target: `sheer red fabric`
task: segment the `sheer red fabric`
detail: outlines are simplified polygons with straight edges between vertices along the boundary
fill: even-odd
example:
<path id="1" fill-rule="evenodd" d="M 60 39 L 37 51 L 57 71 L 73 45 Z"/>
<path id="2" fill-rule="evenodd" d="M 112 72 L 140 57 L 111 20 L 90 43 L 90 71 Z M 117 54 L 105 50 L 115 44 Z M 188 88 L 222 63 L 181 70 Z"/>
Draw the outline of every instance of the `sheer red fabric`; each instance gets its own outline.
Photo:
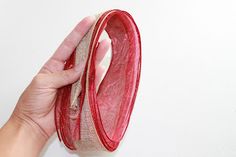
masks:
<path id="1" fill-rule="evenodd" d="M 73 67 L 77 62 L 84 61 L 85 65 L 83 73 L 80 79 L 72 85 L 66 86 L 58 90 L 58 96 L 56 101 L 55 116 L 55 123 L 59 139 L 62 140 L 67 147 L 72 150 L 101 150 L 114 151 L 118 146 L 127 128 L 137 93 L 139 83 L 141 66 L 141 46 L 139 30 L 130 14 L 124 11 L 118 10 L 110 10 L 103 13 L 97 17 L 97 20 L 86 35 L 70 58 L 66 61 L 65 69 Z M 100 35 L 105 30 L 111 39 L 112 51 L 112 58 L 108 69 L 102 81 L 99 86 L 97 92 L 95 85 L 96 68 L 95 63 L 96 51 Z"/>

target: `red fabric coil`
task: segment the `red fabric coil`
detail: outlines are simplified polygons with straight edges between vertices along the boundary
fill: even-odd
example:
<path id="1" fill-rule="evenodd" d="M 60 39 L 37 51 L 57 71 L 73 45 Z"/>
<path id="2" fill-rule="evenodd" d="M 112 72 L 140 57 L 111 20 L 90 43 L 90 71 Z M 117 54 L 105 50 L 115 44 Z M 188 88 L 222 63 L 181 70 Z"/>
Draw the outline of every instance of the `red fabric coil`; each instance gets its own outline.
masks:
<path id="1" fill-rule="evenodd" d="M 72 150 L 78 149 L 75 143 L 82 139 L 86 142 L 86 138 L 94 138 L 94 136 L 87 132 L 88 137 L 83 137 L 81 130 L 82 125 L 90 125 L 92 124 L 86 124 L 86 121 L 81 120 L 84 110 L 83 111 L 84 105 L 88 105 L 89 110 L 91 117 L 93 123 L 91 127 L 95 128 L 96 135 L 102 147 L 109 151 L 114 151 L 118 146 L 127 128 L 137 92 L 139 83 L 141 66 L 141 44 L 139 31 L 133 19 L 129 13 L 121 10 L 109 10 L 100 15 L 100 16 L 92 29 L 92 36 L 88 45 L 89 51 L 81 81 L 81 92 L 77 95 L 79 107 L 75 110 L 70 109 L 71 102 L 70 98 L 71 94 L 72 85 L 66 86 L 58 90 L 58 96 L 56 101 L 55 116 L 55 123 L 59 139 L 62 140 L 67 147 Z M 95 63 L 96 50 L 99 38 L 104 29 L 111 39 L 112 51 L 112 58 L 108 69 L 99 87 L 96 93 L 95 81 L 94 83 L 96 70 Z M 76 50 L 66 62 L 65 69 L 69 69 L 75 65 Z"/>

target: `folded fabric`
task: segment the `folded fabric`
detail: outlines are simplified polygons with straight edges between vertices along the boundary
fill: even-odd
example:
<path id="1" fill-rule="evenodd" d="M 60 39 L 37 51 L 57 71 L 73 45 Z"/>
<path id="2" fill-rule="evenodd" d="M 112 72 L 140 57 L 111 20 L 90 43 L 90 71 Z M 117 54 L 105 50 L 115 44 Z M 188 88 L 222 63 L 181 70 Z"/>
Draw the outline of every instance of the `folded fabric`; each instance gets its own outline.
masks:
<path id="1" fill-rule="evenodd" d="M 130 14 L 124 11 L 115 9 L 107 11 L 97 16 L 97 20 L 81 41 L 72 55 L 66 62 L 65 69 L 68 69 L 81 62 L 84 62 L 85 64 L 82 74 L 79 80 L 73 84 L 59 89 L 56 102 L 55 115 L 55 123 L 59 139 L 62 140 L 67 147 L 72 150 L 101 150 L 114 151 L 118 146 L 126 131 L 134 104 L 139 84 L 141 64 L 141 46 L 139 30 Z M 112 54 L 110 64 L 106 73 L 98 88 L 95 87 L 96 68 L 95 64 L 96 52 L 99 38 L 104 30 L 106 31 L 111 40 Z"/>

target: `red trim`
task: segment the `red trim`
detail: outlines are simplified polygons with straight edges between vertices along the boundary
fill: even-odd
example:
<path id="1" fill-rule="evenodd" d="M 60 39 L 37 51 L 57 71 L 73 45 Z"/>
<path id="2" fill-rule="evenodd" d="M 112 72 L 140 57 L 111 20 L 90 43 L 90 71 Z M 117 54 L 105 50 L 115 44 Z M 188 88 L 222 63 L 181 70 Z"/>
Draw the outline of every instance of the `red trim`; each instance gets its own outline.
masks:
<path id="1" fill-rule="evenodd" d="M 74 142 L 80 139 L 80 118 L 85 96 L 86 90 L 86 77 L 88 77 L 88 99 L 95 128 L 100 140 L 106 149 L 110 151 L 114 151 L 118 146 L 120 141 L 123 137 L 128 125 L 133 108 L 137 92 L 140 79 L 141 63 L 141 45 L 140 34 L 136 24 L 130 14 L 124 11 L 113 9 L 115 10 L 110 10 L 102 14 L 95 26 L 92 36 L 92 40 L 89 46 L 89 54 L 87 55 L 91 57 L 90 64 L 88 68 L 88 60 L 85 67 L 85 72 L 82 77 L 82 92 L 80 96 L 80 111 L 77 119 L 74 123 L 69 117 L 70 113 L 69 104 L 70 106 L 70 99 L 71 85 L 61 88 L 58 92 L 58 96 L 56 101 L 55 114 L 55 123 L 58 136 L 60 140 L 62 140 L 67 147 L 72 150 L 75 150 Z M 128 61 L 124 63 L 126 64 L 125 79 L 119 78 L 123 80 L 128 80 L 129 82 L 125 81 L 124 92 L 125 95 L 122 96 L 120 108 L 124 109 L 123 110 L 117 120 L 116 125 L 114 136 L 109 135 L 104 128 L 103 121 L 97 100 L 97 95 L 95 85 L 95 74 L 96 70 L 95 66 L 96 46 L 98 42 L 99 38 L 101 34 L 104 30 L 107 24 L 114 16 L 124 25 L 125 33 L 128 37 L 128 41 L 130 44 L 129 48 L 126 52 L 128 56 Z M 74 65 L 75 57 L 75 51 L 70 59 L 66 62 L 65 69 L 67 69 Z M 104 78 L 105 80 L 113 69 L 112 64 L 117 61 L 112 57 L 111 63 Z M 99 87 L 98 93 L 103 91 Z M 100 86 L 105 85 L 103 80 Z M 114 44 L 112 41 L 112 48 L 114 48 Z M 108 33 L 109 36 L 112 37 L 112 35 Z M 129 75 L 128 72 L 133 72 Z M 127 99 L 128 96 L 131 99 Z"/>

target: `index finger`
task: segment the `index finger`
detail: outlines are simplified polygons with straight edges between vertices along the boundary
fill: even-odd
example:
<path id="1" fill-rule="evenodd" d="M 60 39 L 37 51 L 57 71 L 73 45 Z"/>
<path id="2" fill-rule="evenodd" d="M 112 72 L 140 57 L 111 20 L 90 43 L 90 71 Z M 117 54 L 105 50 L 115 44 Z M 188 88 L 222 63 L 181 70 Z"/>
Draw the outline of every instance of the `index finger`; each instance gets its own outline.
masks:
<path id="1" fill-rule="evenodd" d="M 64 63 L 70 56 L 83 37 L 88 31 L 89 29 L 92 25 L 94 23 L 95 19 L 93 16 L 90 16 L 85 18 L 80 22 L 79 22 L 75 28 L 72 31 L 64 40 L 58 48 L 51 58 L 52 59 L 63 62 Z"/>

